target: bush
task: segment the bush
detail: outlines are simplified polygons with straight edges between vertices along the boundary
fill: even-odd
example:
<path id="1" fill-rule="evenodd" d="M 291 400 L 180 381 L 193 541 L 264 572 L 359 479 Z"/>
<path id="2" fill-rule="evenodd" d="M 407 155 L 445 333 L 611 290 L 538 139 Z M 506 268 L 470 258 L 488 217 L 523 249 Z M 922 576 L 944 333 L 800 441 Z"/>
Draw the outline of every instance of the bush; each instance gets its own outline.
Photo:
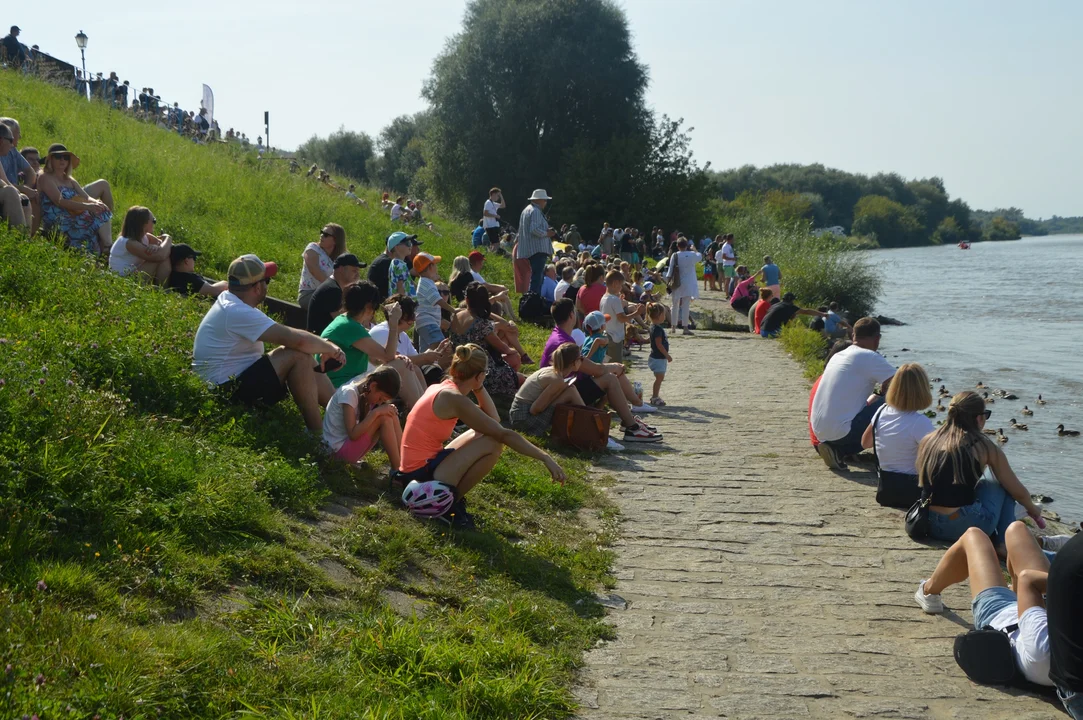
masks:
<path id="1" fill-rule="evenodd" d="M 785 325 L 782 329 L 779 340 L 785 350 L 803 367 L 805 378 L 812 380 L 822 374 L 824 367 L 824 359 L 829 346 L 822 334 L 807 327 L 803 322 L 795 321 Z"/>

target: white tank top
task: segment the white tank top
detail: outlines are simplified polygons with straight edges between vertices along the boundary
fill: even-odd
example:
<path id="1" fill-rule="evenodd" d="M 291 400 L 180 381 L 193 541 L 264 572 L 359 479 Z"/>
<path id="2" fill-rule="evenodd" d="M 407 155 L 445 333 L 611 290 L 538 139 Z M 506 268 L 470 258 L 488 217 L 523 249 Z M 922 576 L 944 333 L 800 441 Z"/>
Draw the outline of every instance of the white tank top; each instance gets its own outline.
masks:
<path id="1" fill-rule="evenodd" d="M 130 241 L 121 235 L 113 245 L 109 257 L 109 269 L 122 276 L 127 276 L 138 270 L 144 261 L 128 252 L 127 243 Z"/>

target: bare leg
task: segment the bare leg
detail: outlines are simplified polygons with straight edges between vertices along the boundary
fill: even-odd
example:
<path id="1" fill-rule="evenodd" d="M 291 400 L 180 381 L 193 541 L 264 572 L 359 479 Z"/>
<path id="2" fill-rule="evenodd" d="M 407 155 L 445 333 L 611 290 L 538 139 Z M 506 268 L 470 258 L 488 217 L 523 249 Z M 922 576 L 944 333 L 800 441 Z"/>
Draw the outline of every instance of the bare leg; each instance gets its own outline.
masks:
<path id="1" fill-rule="evenodd" d="M 527 355 L 520 342 L 520 337 L 518 327 L 510 323 L 505 323 L 496 327 L 496 333 L 504 342 L 519 352 L 521 357 Z"/>
<path id="2" fill-rule="evenodd" d="M 642 399 L 635 392 L 634 387 L 626 372 L 616 377 L 624 397 L 631 406 L 637 406 L 642 404 Z"/>
<path id="3" fill-rule="evenodd" d="M 1018 588 L 1018 575 L 1025 570 L 1036 570 L 1047 572 L 1049 568 L 1049 563 L 1047 558 L 1025 524 L 1017 521 L 1008 526 L 1005 541 L 1007 548 L 1007 567 L 1012 580 L 1013 589 Z"/>
<path id="4" fill-rule="evenodd" d="M 401 442 L 401 429 L 397 415 L 382 417 L 378 429 L 378 437 L 388 457 L 390 465 L 393 469 L 399 469 L 401 462 L 400 450 Z"/>
<path id="5" fill-rule="evenodd" d="M 448 444 L 447 448 L 455 448 L 454 452 L 438 465 L 434 473 L 434 479 L 455 487 L 457 497 L 461 498 L 484 477 L 497 463 L 503 450 L 503 445 L 494 438 L 469 430 Z"/>
<path id="6" fill-rule="evenodd" d="M 625 396 L 618 378 L 608 373 L 593 379 L 599 387 L 606 391 L 607 398 L 611 407 L 616 411 L 624 427 L 635 427 L 637 424 Z"/>
<path id="7" fill-rule="evenodd" d="M 21 205 L 21 195 L 15 187 L 8 186 L 0 189 L 0 209 L 9 226 L 14 227 L 27 227 L 28 231 L 30 227 L 26 225 L 26 218 Z"/>
<path id="8" fill-rule="evenodd" d="M 33 219 L 31 229 L 31 236 L 36 235 L 40 228 L 41 222 L 42 210 L 41 206 L 40 193 L 36 193 L 34 197 L 31 198 L 31 208 Z"/>
<path id="9" fill-rule="evenodd" d="M 101 255 L 107 257 L 111 248 L 113 241 L 111 220 L 106 222 L 98 228 L 97 235 L 99 239 L 99 245 L 101 249 Z"/>
<path id="10" fill-rule="evenodd" d="M 280 379 L 285 382 L 299 409 L 310 432 L 317 434 L 322 434 L 322 417 L 321 410 L 329 400 L 334 388 L 326 376 L 313 371 L 314 362 L 310 355 L 291 349 L 280 347 L 271 352 L 269 357 Z M 332 392 L 326 392 L 328 387 Z"/>
<path id="11" fill-rule="evenodd" d="M 1005 587 L 998 557 L 989 537 L 980 528 L 969 528 L 957 542 L 950 547 L 940 561 L 931 577 L 924 583 L 924 593 L 929 594 L 941 594 L 943 590 L 952 585 L 962 582 L 968 578 L 972 597 L 976 597 L 981 591 L 993 587 Z"/>
<path id="12" fill-rule="evenodd" d="M 31 234 L 33 234 L 33 227 L 34 221 L 33 208 L 28 197 L 27 200 L 27 204 L 21 206 L 26 226 L 31 229 Z M 23 198 L 27 197 L 23 195 L 20 195 L 20 204 Z"/>
<path id="13" fill-rule="evenodd" d="M 660 373 L 655 373 L 654 378 L 655 376 L 652 393 L 652 398 L 660 398 L 660 388 L 664 379 L 664 374 Z"/>
<path id="14" fill-rule="evenodd" d="M 400 389 L 399 394 L 408 410 L 412 408 L 425 390 L 423 374 L 419 382 L 420 369 L 413 365 L 413 370 L 409 370 L 402 360 L 397 359 L 386 364 L 394 368 L 400 377 Z"/>
<path id="15" fill-rule="evenodd" d="M 89 196 L 102 202 L 108 207 L 110 211 L 114 211 L 114 200 L 109 182 L 103 179 L 99 179 L 83 187 L 83 189 Z"/>
<path id="16" fill-rule="evenodd" d="M 144 264 L 144 270 L 156 285 L 164 285 L 168 280 L 172 270 L 170 261 L 168 259 L 153 263 L 149 262 Z"/>

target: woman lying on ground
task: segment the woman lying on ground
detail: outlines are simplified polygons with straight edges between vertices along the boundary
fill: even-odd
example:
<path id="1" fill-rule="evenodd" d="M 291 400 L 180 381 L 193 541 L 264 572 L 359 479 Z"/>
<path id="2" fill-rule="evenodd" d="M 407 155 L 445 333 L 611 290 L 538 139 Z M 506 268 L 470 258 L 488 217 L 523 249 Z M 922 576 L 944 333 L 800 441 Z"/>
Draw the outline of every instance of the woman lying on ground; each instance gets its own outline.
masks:
<path id="1" fill-rule="evenodd" d="M 563 343 L 551 354 L 551 366 L 540 369 L 529 376 L 517 392 L 510 408 L 509 417 L 511 428 L 538 436 L 544 436 L 550 428 L 555 407 L 559 404 L 585 405 L 574 384 L 567 384 L 565 380 L 579 370 L 581 362 L 580 348 L 574 343 Z"/>
<path id="2" fill-rule="evenodd" d="M 496 331 L 488 292 L 481 284 L 474 282 L 467 287 L 466 294 L 467 307 L 458 311 L 453 318 L 449 339 L 455 347 L 472 343 L 489 349 L 490 361 L 485 381 L 487 390 L 493 394 L 514 395 L 524 378 L 516 372 L 521 365 L 521 357 L 517 350 L 504 341 Z"/>
<path id="3" fill-rule="evenodd" d="M 881 484 L 885 485 L 885 475 L 904 476 L 891 478 L 893 487 L 913 487 L 913 496 L 906 504 L 907 508 L 918 496 L 917 471 L 918 448 L 923 438 L 935 430 L 932 420 L 924 415 L 924 410 L 932 404 L 932 397 L 928 377 L 922 366 L 916 363 L 906 363 L 897 370 L 885 396 L 885 404 L 876 412 L 862 437 L 862 448 L 873 448 L 875 438 L 875 452 L 881 475 Z"/>
<path id="4" fill-rule="evenodd" d="M 1008 526 L 1015 520 L 1015 502 L 1019 502 L 1031 517 L 1039 520 L 1041 516 L 1029 493 L 1012 470 L 1002 449 L 982 432 L 991 411 L 986 410 L 984 400 L 973 391 L 965 391 L 952 397 L 944 424 L 920 442 L 917 458 L 918 479 L 924 493 L 931 494 L 929 520 L 931 537 L 956 542 L 968 528 L 976 527 L 992 537 L 999 553 L 1003 556 L 1005 552 L 1005 537 Z M 987 467 L 994 473 L 992 478 L 982 477 Z"/>
<path id="5" fill-rule="evenodd" d="M 928 614 L 941 614 L 945 609 L 940 594 L 948 587 L 968 579 L 972 598 L 973 624 L 976 629 L 990 628 L 1006 632 L 1011 642 L 1016 667 L 1028 681 L 1045 686 L 1054 685 L 1049 676 L 1050 669 L 1049 628 L 1044 598 L 1050 565 L 1047 557 L 1023 522 L 1012 522 L 1005 531 L 1007 566 L 1014 592 L 1006 586 L 999 559 L 990 538 L 977 527 L 969 527 L 941 559 L 931 577 L 921 582 L 915 594 L 916 603 Z M 967 671 L 968 652 L 959 656 L 959 662 Z"/>
<path id="6" fill-rule="evenodd" d="M 55 232 L 64 236 L 68 247 L 82 250 L 95 255 L 106 255 L 112 244 L 111 209 L 107 203 L 93 198 L 73 177 L 72 172 L 80 165 L 80 159 L 61 144 L 52 144 L 49 149 L 42 173 L 39 177 L 38 187 L 42 195 L 42 228 L 47 233 Z"/>
<path id="7" fill-rule="evenodd" d="M 321 337 L 330 341 L 342 349 L 346 357 L 345 365 L 335 370 L 328 371 L 327 375 L 337 389 L 355 378 L 366 376 L 370 372 L 369 359 L 391 366 L 413 380 L 412 363 L 408 357 L 398 353 L 397 338 L 389 335 L 382 344 L 372 339 L 368 330 L 380 301 L 380 291 L 374 284 L 366 280 L 347 286 L 343 292 L 343 313 L 335 317 L 321 333 Z M 390 321 L 397 324 L 403 310 L 397 303 L 385 309 Z M 424 390 L 423 384 L 417 391 L 415 398 Z"/>
<path id="8" fill-rule="evenodd" d="M 402 438 L 402 455 L 396 480 L 404 483 L 437 481 L 453 488 L 456 500 L 450 511 L 457 526 L 472 528 L 473 522 L 466 510 L 464 497 L 496 464 L 505 446 L 544 463 L 554 481 L 564 483 L 565 473 L 551 456 L 513 431 L 501 426 L 498 413 L 491 397 L 485 388 L 485 380 L 490 361 L 489 353 L 475 343 L 456 347 L 447 380 L 428 388 L 408 416 Z M 445 446 L 459 420 L 470 428 Z"/>
<path id="9" fill-rule="evenodd" d="M 155 216 L 147 207 L 133 206 L 127 212 L 123 223 L 121 235 L 113 244 L 109 256 L 109 268 L 121 276 L 127 276 L 137 272 L 142 274 L 142 279 L 161 285 L 166 283 L 172 270 L 171 256 L 172 242 L 170 236 L 165 234 L 159 237 L 152 234 L 156 224 Z"/>
<path id="10" fill-rule="evenodd" d="M 350 463 L 357 464 L 378 441 L 382 444 L 392 468 L 398 468 L 400 461 L 400 448 L 402 433 L 397 410 L 390 402 L 399 392 L 400 383 L 398 373 L 390 367 L 382 367 L 361 379 L 346 383 L 338 389 L 327 404 L 323 422 L 323 439 L 336 457 Z"/>

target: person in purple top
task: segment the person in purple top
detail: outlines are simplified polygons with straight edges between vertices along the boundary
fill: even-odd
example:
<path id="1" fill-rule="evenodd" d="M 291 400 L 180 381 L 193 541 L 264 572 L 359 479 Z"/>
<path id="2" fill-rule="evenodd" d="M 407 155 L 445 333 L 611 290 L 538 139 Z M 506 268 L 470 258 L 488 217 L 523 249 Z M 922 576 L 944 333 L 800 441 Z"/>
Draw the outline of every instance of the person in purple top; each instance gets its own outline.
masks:
<path id="1" fill-rule="evenodd" d="M 598 364 L 583 358 L 579 372 L 575 376 L 576 387 L 585 404 L 591 406 L 605 398 L 620 418 L 625 442 L 656 442 L 662 440 L 662 435 L 645 425 L 636 415 L 655 411 L 654 407 L 644 404 L 636 394 L 620 363 Z M 551 311 L 555 324 L 554 328 L 545 346 L 539 367 L 548 367 L 551 363 L 551 357 L 556 348 L 567 342 L 576 342 L 571 333 L 575 326 L 576 319 L 574 302 L 566 297 L 553 304 Z"/>

